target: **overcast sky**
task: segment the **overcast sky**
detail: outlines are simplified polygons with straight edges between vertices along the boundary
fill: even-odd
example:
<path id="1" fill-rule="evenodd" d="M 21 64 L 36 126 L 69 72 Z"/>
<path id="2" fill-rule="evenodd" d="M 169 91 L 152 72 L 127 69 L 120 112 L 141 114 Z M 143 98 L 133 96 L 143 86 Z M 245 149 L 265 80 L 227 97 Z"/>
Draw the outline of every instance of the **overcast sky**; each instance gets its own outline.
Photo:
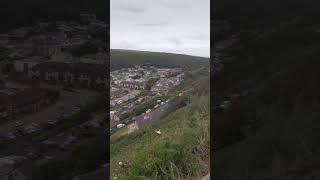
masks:
<path id="1" fill-rule="evenodd" d="M 111 0 L 111 13 L 110 28 L 111 48 L 116 49 L 125 49 L 151 51 L 162 52 L 166 52 L 186 54 L 206 57 L 210 57 L 210 0 Z"/>

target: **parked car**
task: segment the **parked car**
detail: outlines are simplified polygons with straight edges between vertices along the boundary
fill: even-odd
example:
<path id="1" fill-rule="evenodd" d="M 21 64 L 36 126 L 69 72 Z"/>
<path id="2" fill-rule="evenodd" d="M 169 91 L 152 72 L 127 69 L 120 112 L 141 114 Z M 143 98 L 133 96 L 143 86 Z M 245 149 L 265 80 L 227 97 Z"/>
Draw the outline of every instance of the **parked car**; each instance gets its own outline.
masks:
<path id="1" fill-rule="evenodd" d="M 10 132 L 3 135 L 3 136 L 5 140 L 12 140 L 16 138 L 16 135 L 12 132 Z"/>
<path id="2" fill-rule="evenodd" d="M 24 124 L 20 121 L 16 121 L 15 124 L 16 127 L 19 127 L 23 125 Z"/>
<path id="3" fill-rule="evenodd" d="M 124 127 L 126 125 L 124 124 L 118 124 L 117 127 L 119 129 Z"/>
<path id="4" fill-rule="evenodd" d="M 28 158 L 32 160 L 34 160 L 38 159 L 41 155 L 40 153 L 34 152 L 29 152 L 27 155 Z"/>
<path id="5" fill-rule="evenodd" d="M 219 106 L 214 106 L 213 108 L 213 112 L 216 113 L 221 112 L 223 109 Z"/>
<path id="6" fill-rule="evenodd" d="M 229 101 L 225 101 L 219 106 L 223 109 L 226 109 L 230 107 L 231 106 L 231 102 Z"/>
<path id="7" fill-rule="evenodd" d="M 71 92 L 75 92 L 75 90 L 71 88 L 67 87 L 64 87 L 63 90 Z"/>
<path id="8" fill-rule="evenodd" d="M 30 134 L 35 132 L 39 129 L 33 125 L 29 125 L 25 127 L 24 128 L 25 132 L 28 134 Z"/>

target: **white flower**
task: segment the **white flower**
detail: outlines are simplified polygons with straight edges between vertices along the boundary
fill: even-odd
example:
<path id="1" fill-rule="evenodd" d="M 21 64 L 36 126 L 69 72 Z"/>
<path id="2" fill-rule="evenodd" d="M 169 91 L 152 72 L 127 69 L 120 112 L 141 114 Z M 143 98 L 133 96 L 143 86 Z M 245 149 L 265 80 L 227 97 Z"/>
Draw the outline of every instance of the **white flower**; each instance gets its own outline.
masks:
<path id="1" fill-rule="evenodd" d="M 119 164 L 121 166 L 124 164 L 120 161 Z"/>

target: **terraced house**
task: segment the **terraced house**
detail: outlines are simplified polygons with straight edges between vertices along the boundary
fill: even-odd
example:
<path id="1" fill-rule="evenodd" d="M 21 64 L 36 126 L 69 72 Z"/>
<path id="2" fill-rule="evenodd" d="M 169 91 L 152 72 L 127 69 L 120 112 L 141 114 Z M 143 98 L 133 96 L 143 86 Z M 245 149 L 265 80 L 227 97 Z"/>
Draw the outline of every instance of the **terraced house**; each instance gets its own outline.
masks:
<path id="1" fill-rule="evenodd" d="M 124 81 L 122 82 L 121 82 L 117 85 L 120 87 L 127 88 L 131 89 L 142 90 L 146 88 L 146 84 L 145 82 L 129 81 Z"/>
<path id="2" fill-rule="evenodd" d="M 18 115 L 21 114 L 33 113 L 37 112 L 46 106 L 53 103 L 57 100 L 59 96 L 58 92 L 51 91 L 47 89 L 38 88 L 38 87 L 36 88 L 27 88 L 23 90 L 17 91 L 18 90 L 2 89 L 0 92 L 0 119 L 12 119 Z"/>
<path id="3" fill-rule="evenodd" d="M 74 63 L 70 64 L 58 62 L 45 62 L 47 63 L 42 63 L 35 66 L 31 69 L 29 73 L 29 77 L 36 79 L 40 79 L 46 81 L 50 83 L 61 83 L 67 85 L 79 87 L 101 88 L 105 88 L 107 80 L 106 74 L 106 68 L 103 66 L 95 64 L 78 63 Z"/>

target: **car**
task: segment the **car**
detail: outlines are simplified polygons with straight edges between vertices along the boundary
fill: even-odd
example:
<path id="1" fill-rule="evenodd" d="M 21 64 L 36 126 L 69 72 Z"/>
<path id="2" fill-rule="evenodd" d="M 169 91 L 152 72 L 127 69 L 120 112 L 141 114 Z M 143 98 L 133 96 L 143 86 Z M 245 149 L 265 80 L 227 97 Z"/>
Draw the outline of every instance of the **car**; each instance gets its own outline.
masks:
<path id="1" fill-rule="evenodd" d="M 26 154 L 27 158 L 28 158 L 32 160 L 34 160 L 38 159 L 41 155 L 42 154 L 33 151 L 28 153 L 27 152 L 27 156 Z"/>
<path id="2" fill-rule="evenodd" d="M 9 133 L 3 135 L 4 139 L 9 140 L 15 139 L 16 137 L 16 136 L 13 132 L 9 132 Z"/>
<path id="3" fill-rule="evenodd" d="M 231 102 L 229 101 L 225 101 L 219 106 L 223 109 L 226 109 L 230 107 L 231 106 Z"/>
<path id="4" fill-rule="evenodd" d="M 79 111 L 74 111 L 74 110 L 69 113 L 72 115 L 79 113 L 77 112 Z"/>
<path id="5" fill-rule="evenodd" d="M 20 121 L 16 121 L 15 124 L 16 127 L 22 126 L 24 124 Z"/>
<path id="6" fill-rule="evenodd" d="M 75 92 L 75 90 L 71 88 L 67 87 L 64 87 L 63 90 L 71 92 Z"/>
<path id="7" fill-rule="evenodd" d="M 48 160 L 52 160 L 54 158 L 51 156 L 45 156 L 44 158 Z"/>
<path id="8" fill-rule="evenodd" d="M 214 106 L 213 108 L 213 112 L 216 113 L 221 112 L 223 109 L 219 106 Z"/>
<path id="9" fill-rule="evenodd" d="M 129 108 L 133 108 L 134 106 L 135 105 L 131 104 L 127 107 Z"/>
<path id="10" fill-rule="evenodd" d="M 17 128 L 14 132 L 14 134 L 16 137 L 21 136 L 27 135 L 27 133 L 21 128 Z"/>
<path id="11" fill-rule="evenodd" d="M 50 125 L 54 125 L 58 123 L 60 121 L 56 120 L 49 120 L 46 122 Z"/>
<path id="12" fill-rule="evenodd" d="M 124 124 L 118 124 L 117 127 L 119 129 L 124 127 L 126 125 Z"/>
<path id="13" fill-rule="evenodd" d="M 30 126 L 26 126 L 24 129 L 27 134 L 30 134 L 35 132 L 39 129 L 32 125 L 28 125 Z"/>
<path id="14" fill-rule="evenodd" d="M 60 115 L 60 119 L 62 119 L 70 117 L 72 115 L 74 115 L 70 112 L 66 112 L 68 113 L 64 113 Z"/>
<path id="15" fill-rule="evenodd" d="M 80 111 L 82 109 L 76 106 L 75 106 L 71 109 L 75 111 Z"/>
<path id="16" fill-rule="evenodd" d="M 63 151 L 64 151 L 68 150 L 64 144 L 60 145 L 59 144 L 59 149 Z"/>

